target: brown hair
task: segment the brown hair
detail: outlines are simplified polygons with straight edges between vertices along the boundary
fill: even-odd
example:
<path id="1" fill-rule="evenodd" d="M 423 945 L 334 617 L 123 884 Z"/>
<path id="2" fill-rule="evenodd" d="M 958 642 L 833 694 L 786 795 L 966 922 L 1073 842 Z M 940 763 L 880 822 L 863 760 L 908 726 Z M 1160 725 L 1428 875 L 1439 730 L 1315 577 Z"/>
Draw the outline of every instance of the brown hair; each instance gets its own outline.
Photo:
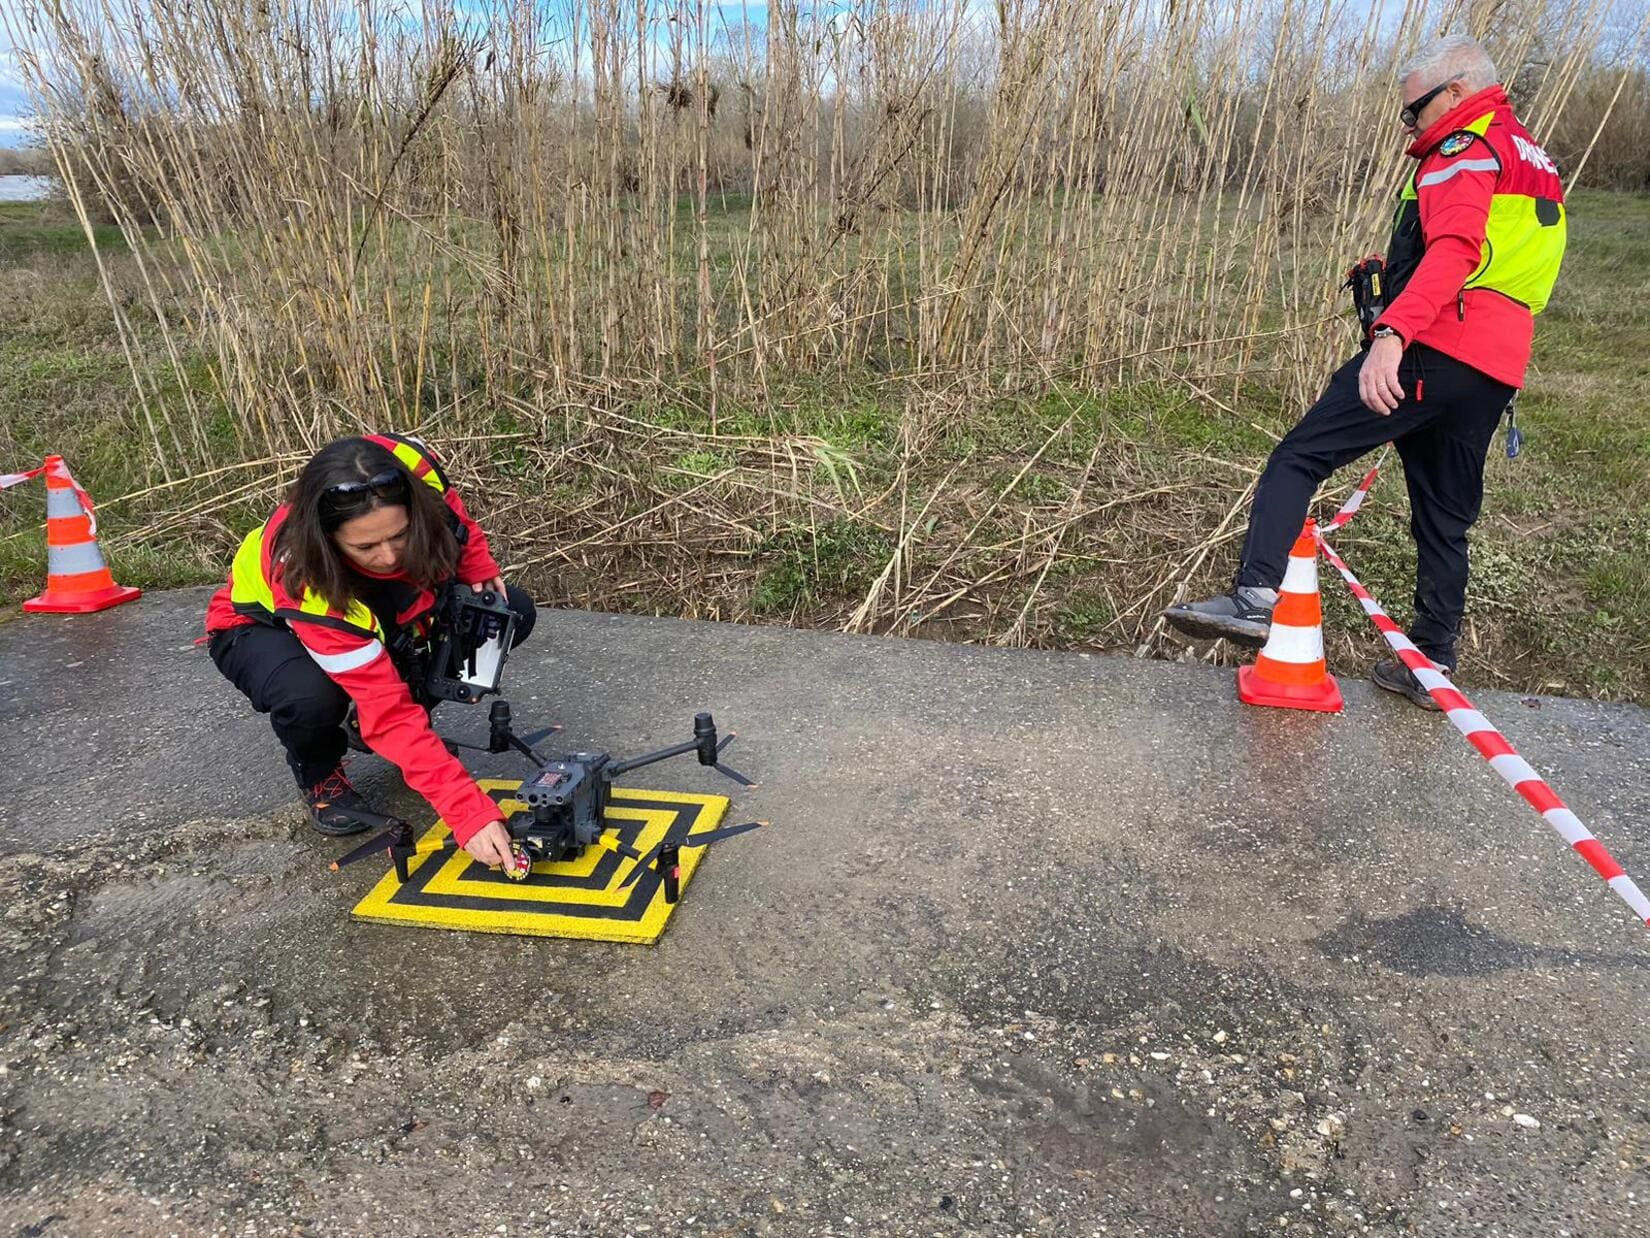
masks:
<path id="1" fill-rule="evenodd" d="M 410 523 L 400 572 L 425 589 L 437 589 L 449 582 L 456 572 L 460 553 L 451 510 L 432 487 L 417 479 L 394 454 L 377 444 L 358 437 L 332 441 L 309 461 L 287 494 L 288 514 L 280 529 L 272 557 L 283 564 L 285 590 L 297 598 L 310 588 L 336 610 L 346 610 L 356 595 L 358 577 L 333 536 L 344 523 L 382 506 L 405 506 Z M 363 484 L 393 471 L 400 472 L 401 482 L 369 488 Z M 331 492 L 333 487 L 353 482 L 362 488 L 346 493 Z"/>

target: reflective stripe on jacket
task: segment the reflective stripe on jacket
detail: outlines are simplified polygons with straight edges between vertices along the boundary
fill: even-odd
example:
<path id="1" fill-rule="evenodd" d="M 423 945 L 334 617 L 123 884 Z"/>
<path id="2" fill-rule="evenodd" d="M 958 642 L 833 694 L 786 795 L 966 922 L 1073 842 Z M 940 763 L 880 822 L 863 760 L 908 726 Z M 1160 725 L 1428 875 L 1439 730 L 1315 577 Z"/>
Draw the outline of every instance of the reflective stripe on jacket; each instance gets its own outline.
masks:
<path id="1" fill-rule="evenodd" d="M 1418 161 L 1401 194 L 1388 255 L 1389 306 L 1378 321 L 1411 342 L 1424 342 L 1511 386 L 1522 386 L 1529 358 L 1534 316 L 1546 306 L 1557 278 L 1568 231 L 1562 183 L 1551 160 L 1517 120 L 1498 85 L 1470 96 L 1416 139 L 1408 153 Z"/>

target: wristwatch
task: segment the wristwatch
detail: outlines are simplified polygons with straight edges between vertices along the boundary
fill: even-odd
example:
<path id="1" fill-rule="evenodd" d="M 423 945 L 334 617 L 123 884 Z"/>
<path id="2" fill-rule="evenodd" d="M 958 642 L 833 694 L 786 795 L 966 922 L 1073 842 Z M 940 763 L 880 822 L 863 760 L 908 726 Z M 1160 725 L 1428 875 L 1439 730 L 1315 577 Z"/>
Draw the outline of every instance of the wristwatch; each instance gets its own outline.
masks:
<path id="1" fill-rule="evenodd" d="M 1402 338 L 1397 331 L 1389 326 L 1382 325 L 1376 327 L 1372 333 L 1371 339 L 1390 338 L 1398 338 L 1402 343 Z"/>

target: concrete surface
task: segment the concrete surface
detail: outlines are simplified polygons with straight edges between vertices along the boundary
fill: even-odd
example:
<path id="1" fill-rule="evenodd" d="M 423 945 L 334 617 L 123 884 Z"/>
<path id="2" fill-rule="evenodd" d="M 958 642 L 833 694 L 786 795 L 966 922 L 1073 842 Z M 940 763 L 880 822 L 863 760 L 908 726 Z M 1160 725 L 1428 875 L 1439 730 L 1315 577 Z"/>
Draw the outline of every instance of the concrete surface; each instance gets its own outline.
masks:
<path id="1" fill-rule="evenodd" d="M 563 722 L 565 746 L 633 753 L 682 738 L 698 708 L 741 735 L 726 757 L 764 785 L 744 793 L 687 761 L 638 772 L 637 785 L 734 793 L 734 818 L 771 817 L 775 826 L 714 850 L 654 949 L 397 929 L 352 923 L 347 910 L 378 876 L 371 864 L 333 876 L 324 863 L 343 849 L 303 825 L 272 737 L 193 646 L 205 592 L 185 590 L 88 618 L 23 618 L 0 627 L 0 941 L 0 1217 L 19 1233 L 866 1233 L 1631 1235 L 1650 1231 L 1649 932 L 1443 722 L 1346 674 L 1344 717 L 1252 710 L 1236 703 L 1230 672 L 1169 664 L 549 611 L 505 675 L 519 722 Z M 1476 702 L 1641 881 L 1650 876 L 1650 715 L 1641 709 L 1474 692 Z M 351 774 L 384 805 L 430 817 L 377 758 L 356 757 Z M 445 706 L 441 730 L 477 739 L 486 711 Z M 518 775 L 523 761 L 482 757 L 477 773 Z"/>

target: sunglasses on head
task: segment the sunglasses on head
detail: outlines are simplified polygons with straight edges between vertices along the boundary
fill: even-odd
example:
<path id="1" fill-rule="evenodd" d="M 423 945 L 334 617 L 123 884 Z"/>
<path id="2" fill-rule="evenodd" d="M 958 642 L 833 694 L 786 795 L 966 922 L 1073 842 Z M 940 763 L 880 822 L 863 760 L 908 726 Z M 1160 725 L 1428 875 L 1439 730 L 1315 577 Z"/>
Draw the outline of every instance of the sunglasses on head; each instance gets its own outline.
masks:
<path id="1" fill-rule="evenodd" d="M 1400 115 L 1404 126 L 1412 129 L 1417 126 L 1419 114 L 1425 109 L 1427 105 L 1450 85 L 1459 80 L 1459 77 L 1452 77 L 1428 91 L 1412 102 L 1405 105 Z"/>
<path id="2" fill-rule="evenodd" d="M 327 487 L 322 491 L 321 501 L 324 506 L 335 508 L 346 505 L 350 500 L 357 499 L 369 493 L 380 500 L 387 502 L 404 501 L 407 496 L 407 474 L 398 468 L 383 471 L 364 480 L 339 483 Z"/>

